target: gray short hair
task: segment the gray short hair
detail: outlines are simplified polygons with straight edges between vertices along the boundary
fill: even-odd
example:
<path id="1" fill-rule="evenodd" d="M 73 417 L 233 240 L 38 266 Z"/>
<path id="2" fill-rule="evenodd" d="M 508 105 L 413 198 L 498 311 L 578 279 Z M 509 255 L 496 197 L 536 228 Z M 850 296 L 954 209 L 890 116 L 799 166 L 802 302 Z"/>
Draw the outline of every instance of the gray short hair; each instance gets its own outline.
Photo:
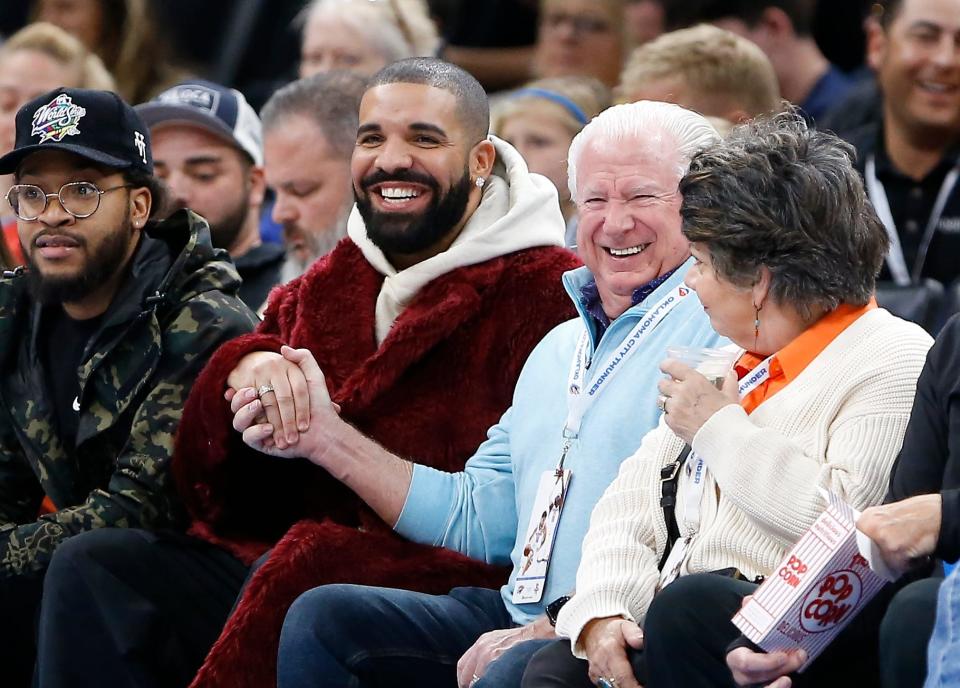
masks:
<path id="1" fill-rule="evenodd" d="M 678 158 L 677 179 L 685 173 L 690 160 L 698 151 L 720 140 L 718 132 L 703 116 L 674 104 L 650 101 L 639 102 L 616 105 L 602 112 L 583 128 L 572 141 L 568 155 L 568 182 L 572 199 L 577 199 L 577 174 L 579 159 L 592 142 L 599 141 L 614 143 L 660 136 L 673 138 L 676 145 Z"/>
<path id="2" fill-rule="evenodd" d="M 345 158 L 350 158 L 354 149 L 358 126 L 360 100 L 367 86 L 366 79 L 354 73 L 342 70 L 335 70 L 295 81 L 276 91 L 262 108 L 261 115 L 262 126 L 265 133 L 278 126 L 290 116 L 302 116 L 316 123 L 322 132 L 330 149 Z"/>
<path id="3" fill-rule="evenodd" d="M 717 275 L 743 288 L 755 283 L 762 265 L 772 273 L 771 295 L 778 303 L 789 304 L 808 320 L 843 303 L 865 305 L 873 295 L 876 278 L 889 245 L 887 234 L 868 199 L 860 176 L 853 166 L 854 148 L 834 135 L 810 129 L 798 112 L 791 112 L 736 127 L 725 141 L 695 156 L 681 184 L 683 232 L 690 241 L 705 245 Z"/>

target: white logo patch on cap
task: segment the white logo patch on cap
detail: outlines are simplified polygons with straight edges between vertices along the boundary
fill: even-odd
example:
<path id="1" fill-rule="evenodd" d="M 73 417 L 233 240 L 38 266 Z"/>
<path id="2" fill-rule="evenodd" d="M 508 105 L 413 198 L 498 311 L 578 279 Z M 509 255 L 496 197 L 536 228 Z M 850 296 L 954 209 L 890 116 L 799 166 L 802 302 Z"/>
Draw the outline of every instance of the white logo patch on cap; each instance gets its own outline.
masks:
<path id="1" fill-rule="evenodd" d="M 141 156 L 142 161 L 145 165 L 147 163 L 146 152 L 146 144 L 144 136 L 141 132 L 135 130 L 134 135 L 134 144 Z"/>
<path id="2" fill-rule="evenodd" d="M 33 114 L 31 136 L 39 135 L 40 139 L 37 143 L 42 144 L 48 141 L 60 142 L 67 136 L 75 136 L 81 134 L 77 126 L 86 113 L 86 109 L 74 104 L 70 96 L 66 94 L 61 94 L 49 103 L 37 109 Z"/>
<path id="3" fill-rule="evenodd" d="M 157 100 L 164 103 L 186 105 L 214 114 L 219 104 L 220 94 L 215 90 L 194 84 L 175 87 L 161 94 Z"/>

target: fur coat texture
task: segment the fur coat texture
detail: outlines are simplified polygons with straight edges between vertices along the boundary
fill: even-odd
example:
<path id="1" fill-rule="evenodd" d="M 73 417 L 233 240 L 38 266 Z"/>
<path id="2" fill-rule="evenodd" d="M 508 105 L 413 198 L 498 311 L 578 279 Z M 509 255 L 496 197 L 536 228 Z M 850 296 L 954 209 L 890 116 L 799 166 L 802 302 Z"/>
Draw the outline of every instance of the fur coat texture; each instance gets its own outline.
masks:
<path id="1" fill-rule="evenodd" d="M 459 585 L 495 587 L 505 580 L 507 571 L 451 552 L 402 540 L 351 492 L 319 468 L 307 462 L 271 458 L 246 448 L 232 429 L 229 408 L 223 398 L 226 377 L 246 353 L 262 350 L 279 351 L 281 344 L 310 348 L 324 372 L 331 396 L 347 421 L 398 455 L 447 471 L 459 471 L 510 403 L 514 384 L 530 351 L 551 328 L 575 314 L 561 284 L 561 274 L 579 264 L 573 253 L 556 247 L 531 248 L 449 272 L 426 285 L 402 313 L 379 348 L 376 343 L 374 309 L 383 278 L 348 239 L 301 278 L 275 290 L 260 328 L 221 347 L 203 371 L 185 408 L 172 467 L 192 519 L 191 534 L 224 547 L 248 563 L 273 547 L 265 563 L 253 574 L 225 628 L 194 681 L 196 687 L 262 688 L 275 685 L 277 643 L 285 611 L 299 594 L 318 585 L 343 582 L 410 589 L 439 594 Z"/>

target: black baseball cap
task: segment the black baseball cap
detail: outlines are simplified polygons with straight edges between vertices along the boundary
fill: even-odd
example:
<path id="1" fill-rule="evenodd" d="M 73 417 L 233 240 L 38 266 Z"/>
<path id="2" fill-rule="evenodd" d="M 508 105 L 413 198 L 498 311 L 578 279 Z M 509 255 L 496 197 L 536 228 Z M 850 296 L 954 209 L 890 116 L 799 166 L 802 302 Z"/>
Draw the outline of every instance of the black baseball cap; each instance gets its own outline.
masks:
<path id="1" fill-rule="evenodd" d="M 0 175 L 14 172 L 24 158 L 35 152 L 50 149 L 66 151 L 111 168 L 138 170 L 153 175 L 153 166 L 149 130 L 134 109 L 113 92 L 62 87 L 33 99 L 22 107 L 16 114 L 16 132 L 14 149 L 0 158 Z"/>

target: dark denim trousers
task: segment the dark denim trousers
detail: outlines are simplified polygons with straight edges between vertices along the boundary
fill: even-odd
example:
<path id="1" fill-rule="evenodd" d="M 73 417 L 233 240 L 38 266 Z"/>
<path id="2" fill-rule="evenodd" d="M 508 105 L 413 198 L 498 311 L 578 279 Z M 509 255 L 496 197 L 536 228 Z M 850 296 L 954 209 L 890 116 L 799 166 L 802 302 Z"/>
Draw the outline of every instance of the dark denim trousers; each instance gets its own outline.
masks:
<path id="1" fill-rule="evenodd" d="M 754 592 L 756 585 L 724 576 L 708 573 L 680 577 L 655 597 L 648 611 L 644 625 L 645 643 L 643 650 L 627 652 L 638 681 L 647 688 L 736 688 L 731 673 L 726 664 L 727 648 L 741 633 L 730 621 L 745 596 Z M 804 673 L 792 676 L 794 688 L 875 687 L 880 685 L 877 655 L 878 627 L 892 591 L 885 591 L 869 603 L 851 623 Z M 569 643 L 558 642 L 547 646 L 530 661 L 522 683 L 523 688 L 590 688 L 593 684 L 587 676 L 588 663 L 572 656 Z"/>
<path id="2" fill-rule="evenodd" d="M 188 685 L 221 630 L 249 568 L 223 550 L 181 534 L 155 533 L 133 529 L 103 528 L 76 535 L 58 547 L 45 578 L 39 625 L 36 685 L 40 688 L 76 688 L 80 686 L 109 686 L 113 688 L 162 688 Z"/>
<path id="3" fill-rule="evenodd" d="M 477 588 L 456 588 L 446 595 L 430 595 L 402 590 L 351 585 L 329 585 L 310 590 L 295 601 L 287 614 L 281 636 L 278 666 L 278 688 L 406 686 L 449 688 L 456 686 L 456 663 L 484 632 L 513 627 L 513 623 L 497 590 Z M 491 664 L 475 688 L 518 686 L 527 660 L 545 641 L 531 641 L 517 645 Z"/>
<path id="4" fill-rule="evenodd" d="M 28 688 L 31 684 L 31 677 L 34 671 L 36 624 L 36 617 L 39 609 L 42 587 L 42 574 L 28 576 L 16 576 L 0 580 L 0 644 L 0 684 L 6 688 Z"/>

